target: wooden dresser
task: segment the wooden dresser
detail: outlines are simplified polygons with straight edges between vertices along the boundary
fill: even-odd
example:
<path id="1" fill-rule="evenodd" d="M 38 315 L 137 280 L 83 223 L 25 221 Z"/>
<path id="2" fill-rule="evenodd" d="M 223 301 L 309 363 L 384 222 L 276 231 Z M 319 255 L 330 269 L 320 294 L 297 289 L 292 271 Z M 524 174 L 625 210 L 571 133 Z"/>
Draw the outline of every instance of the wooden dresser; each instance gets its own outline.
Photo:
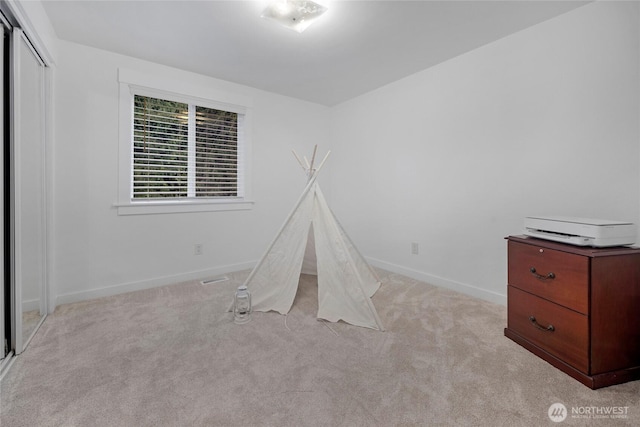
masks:
<path id="1" fill-rule="evenodd" d="M 508 324 L 504 331 L 506 336 L 569 375 L 593 389 L 640 379 L 640 249 L 627 247 L 597 248 L 575 246 L 523 236 L 509 236 L 508 240 Z"/>

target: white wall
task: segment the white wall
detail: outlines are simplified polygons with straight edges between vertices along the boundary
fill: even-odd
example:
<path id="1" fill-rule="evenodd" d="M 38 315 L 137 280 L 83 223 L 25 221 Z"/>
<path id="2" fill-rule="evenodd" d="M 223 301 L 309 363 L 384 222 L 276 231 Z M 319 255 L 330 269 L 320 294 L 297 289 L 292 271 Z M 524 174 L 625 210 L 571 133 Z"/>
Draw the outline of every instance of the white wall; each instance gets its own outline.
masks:
<path id="1" fill-rule="evenodd" d="M 304 185 L 299 169 L 290 156 L 291 147 L 308 154 L 314 144 L 334 152 L 321 180 L 334 210 L 361 251 L 377 265 L 503 303 L 507 273 L 504 236 L 521 232 L 523 216 L 534 214 L 559 214 L 626 219 L 639 223 L 640 199 L 638 4 L 608 2 L 591 4 L 330 109 L 284 97 L 59 40 L 55 47 L 55 128 L 51 284 L 58 303 L 67 302 L 249 267 L 261 254 Z M 112 205 L 117 199 L 118 66 L 183 79 L 253 98 L 253 193 L 256 204 L 252 211 L 139 216 L 118 216 Z M 193 256 L 193 243 L 204 243 L 203 256 Z M 410 255 L 410 242 L 420 243 L 420 255 Z"/>
<path id="2" fill-rule="evenodd" d="M 534 214 L 551 214 L 627 220 L 640 223 L 639 130 L 639 28 L 637 3 L 611 2 L 588 5 L 332 108 L 334 153 L 332 206 L 359 248 L 376 265 L 502 303 L 506 292 L 506 235 L 521 233 L 523 217 Z M 420 243 L 420 255 L 410 255 L 411 241 Z"/>
<path id="3" fill-rule="evenodd" d="M 304 186 L 305 179 L 291 153 L 292 148 L 302 153 L 309 153 L 315 143 L 322 145 L 326 140 L 329 108 L 190 73 L 68 42 L 59 41 L 55 79 L 55 125 L 53 281 L 57 304 L 199 277 L 204 277 L 251 267 L 276 232 Z M 187 79 L 194 85 L 209 87 L 251 98 L 253 102 L 253 211 L 244 211 L 153 215 L 118 216 L 113 204 L 117 201 L 118 175 L 118 88 L 117 71 L 119 67 L 150 73 L 166 78 Z M 196 257 L 193 250 L 196 243 L 203 244 L 204 254 Z"/>

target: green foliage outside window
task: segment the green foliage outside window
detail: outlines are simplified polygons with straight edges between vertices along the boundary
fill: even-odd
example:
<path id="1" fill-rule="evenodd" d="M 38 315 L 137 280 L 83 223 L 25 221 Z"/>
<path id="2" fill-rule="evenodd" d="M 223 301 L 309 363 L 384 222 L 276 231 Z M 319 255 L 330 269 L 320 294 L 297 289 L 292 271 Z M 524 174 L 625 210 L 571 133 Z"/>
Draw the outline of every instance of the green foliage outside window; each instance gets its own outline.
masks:
<path id="1" fill-rule="evenodd" d="M 137 95 L 134 98 L 133 150 L 133 198 L 177 198 L 198 197 L 207 198 L 236 197 L 238 193 L 238 114 L 199 106 L 190 106 L 184 103 Z M 193 115 L 190 120 L 190 110 Z"/>

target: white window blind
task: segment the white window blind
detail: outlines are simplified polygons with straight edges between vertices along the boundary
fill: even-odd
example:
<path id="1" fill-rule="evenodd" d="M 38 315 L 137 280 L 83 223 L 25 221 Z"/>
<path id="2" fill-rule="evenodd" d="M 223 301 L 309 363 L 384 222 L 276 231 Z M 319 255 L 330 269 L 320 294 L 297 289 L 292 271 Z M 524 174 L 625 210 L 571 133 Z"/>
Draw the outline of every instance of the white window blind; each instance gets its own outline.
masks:
<path id="1" fill-rule="evenodd" d="M 136 200 L 145 199 L 208 198 L 234 198 L 240 196 L 238 156 L 238 131 L 239 113 L 232 112 L 146 96 L 135 95 L 134 102 L 132 189 L 132 198 Z"/>

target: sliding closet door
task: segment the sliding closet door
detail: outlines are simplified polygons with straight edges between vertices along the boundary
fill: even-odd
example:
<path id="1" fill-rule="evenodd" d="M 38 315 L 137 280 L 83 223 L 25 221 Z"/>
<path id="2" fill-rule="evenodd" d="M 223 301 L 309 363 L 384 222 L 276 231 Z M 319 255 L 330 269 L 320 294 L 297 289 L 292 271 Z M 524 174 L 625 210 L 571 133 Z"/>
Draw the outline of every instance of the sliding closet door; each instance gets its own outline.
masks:
<path id="1" fill-rule="evenodd" d="M 14 71 L 13 79 L 14 87 L 14 130 L 12 161 L 13 191 L 12 195 L 14 270 L 16 310 L 20 310 L 16 316 L 16 352 L 21 352 L 26 346 L 46 314 L 46 273 L 45 157 L 44 86 L 44 65 L 20 29 L 13 29 Z"/>
<path id="2" fill-rule="evenodd" d="M 0 20 L 0 33 L 1 31 L 0 44 L 0 140 L 2 143 L 0 146 L 0 175 L 1 179 L 0 188 L 0 262 L 2 265 L 2 270 L 0 273 L 0 363 L 7 355 L 9 350 L 10 336 L 6 327 L 5 318 L 10 312 L 10 308 L 6 304 L 9 300 L 9 295 L 8 288 L 5 281 L 5 273 L 7 270 L 5 255 L 5 209 L 6 203 L 4 187 L 6 178 L 5 172 L 5 147 L 8 146 L 8 138 L 5 132 L 5 76 L 4 69 L 6 61 L 5 52 L 5 36 L 6 28 Z"/>

